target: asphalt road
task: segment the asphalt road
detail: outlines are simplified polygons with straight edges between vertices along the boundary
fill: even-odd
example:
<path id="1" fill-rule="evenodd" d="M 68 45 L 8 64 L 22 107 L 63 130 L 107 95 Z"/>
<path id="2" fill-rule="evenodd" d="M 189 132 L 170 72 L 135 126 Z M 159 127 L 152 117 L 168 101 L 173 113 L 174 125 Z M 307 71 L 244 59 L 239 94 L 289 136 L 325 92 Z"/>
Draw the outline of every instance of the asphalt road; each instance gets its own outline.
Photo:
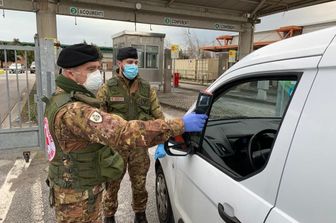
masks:
<path id="1" fill-rule="evenodd" d="M 5 119 L 16 103 L 22 99 L 27 95 L 27 92 L 28 86 L 30 90 L 32 88 L 35 81 L 35 74 L 25 73 L 21 74 L 17 74 L 19 75 L 17 77 L 16 74 L 8 74 L 8 87 L 7 85 L 7 81 L 6 74 L 1 74 L 0 77 L 0 120 L 1 124 Z M 12 117 L 12 120 L 16 118 L 18 117 Z M 9 97 L 8 99 L 8 95 L 9 93 Z"/>
<path id="2" fill-rule="evenodd" d="M 31 158 L 29 163 L 25 162 L 22 155 L 23 150 L 0 150 L 0 223 L 25 223 L 29 222 L 36 223 L 50 223 L 54 222 L 54 211 L 49 207 L 48 196 L 48 188 L 45 183 L 47 172 L 47 163 L 44 152 L 36 148 L 28 150 L 31 151 Z M 133 222 L 134 215 L 131 206 L 131 189 L 128 175 L 126 174 L 123 180 L 119 194 L 119 207 L 116 216 L 117 222 L 122 223 L 126 223 Z M 153 155 L 155 150 L 155 146 L 149 150 L 151 161 L 151 166 L 147 178 L 147 188 L 149 195 L 147 210 L 147 218 L 150 223 L 158 223 L 155 199 L 155 179 Z M 181 116 L 183 112 L 168 108 L 163 109 L 167 117 Z"/>

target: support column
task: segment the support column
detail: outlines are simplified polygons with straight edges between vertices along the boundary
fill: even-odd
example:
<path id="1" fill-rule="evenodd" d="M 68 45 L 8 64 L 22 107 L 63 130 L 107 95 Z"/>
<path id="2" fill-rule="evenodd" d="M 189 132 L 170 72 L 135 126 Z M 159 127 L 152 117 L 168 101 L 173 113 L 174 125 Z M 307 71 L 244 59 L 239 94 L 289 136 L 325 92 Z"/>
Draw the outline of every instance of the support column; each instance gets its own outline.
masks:
<path id="1" fill-rule="evenodd" d="M 38 0 L 37 3 L 36 21 L 37 27 L 37 32 L 40 38 L 57 39 L 56 17 L 56 3 L 46 0 Z"/>
<path id="2" fill-rule="evenodd" d="M 36 19 L 38 35 L 37 36 L 39 53 L 34 56 L 40 58 L 35 58 L 36 62 L 38 62 L 39 72 L 36 77 L 41 81 L 42 95 L 49 97 L 55 90 L 55 83 L 56 63 L 57 51 L 53 44 L 57 41 L 56 12 L 57 4 L 55 1 L 45 0 L 37 0 L 36 5 Z"/>
<path id="3" fill-rule="evenodd" d="M 222 75 L 227 68 L 226 69 L 225 59 L 225 55 L 222 51 L 221 53 L 218 53 L 218 73 L 216 79 L 221 75 Z"/>
<path id="4" fill-rule="evenodd" d="M 171 81 L 172 71 L 172 63 L 171 54 L 171 50 L 167 49 L 165 49 L 164 52 L 164 81 L 163 92 L 166 93 L 170 93 L 171 91 L 171 85 L 172 79 Z"/>
<path id="5" fill-rule="evenodd" d="M 239 54 L 239 60 L 246 56 L 248 54 L 253 51 L 254 30 L 254 25 L 251 23 L 245 23 L 247 24 L 242 24 L 243 31 L 239 33 L 239 48 L 238 46 Z"/>

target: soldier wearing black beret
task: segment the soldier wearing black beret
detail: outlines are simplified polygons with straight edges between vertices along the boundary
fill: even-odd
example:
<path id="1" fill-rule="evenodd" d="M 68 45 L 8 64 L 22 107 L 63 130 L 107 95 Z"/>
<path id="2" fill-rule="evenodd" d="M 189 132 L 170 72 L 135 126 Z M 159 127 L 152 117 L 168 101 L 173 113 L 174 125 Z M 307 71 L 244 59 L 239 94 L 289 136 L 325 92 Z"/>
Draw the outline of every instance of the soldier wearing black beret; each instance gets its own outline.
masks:
<path id="1" fill-rule="evenodd" d="M 108 80 L 99 90 L 97 94 L 97 98 L 107 105 L 108 112 L 117 114 L 127 120 L 144 120 L 165 119 L 157 96 L 156 90 L 150 86 L 149 82 L 139 77 L 138 64 L 139 63 L 137 50 L 133 47 L 126 47 L 118 50 L 117 57 L 117 63 L 119 67 L 117 70 L 117 75 Z M 148 196 L 146 189 L 146 178 L 150 163 L 150 159 L 147 151 L 143 147 L 133 150 L 120 152 L 125 164 L 125 168 L 123 174 L 125 174 L 127 166 L 132 188 L 132 207 L 135 214 L 134 223 L 147 223 L 146 213 L 145 213 Z M 109 223 L 114 222 L 114 216 L 118 207 L 118 192 L 122 178 L 118 180 L 106 183 L 106 193 L 104 193 L 103 203 L 105 219 L 105 223 Z"/>
<path id="2" fill-rule="evenodd" d="M 63 49 L 59 55 L 57 62 L 57 65 L 63 68 L 71 68 L 76 67 L 85 63 L 93 61 L 97 61 L 101 59 L 97 47 L 91 45 L 80 43 L 82 44 L 78 44 L 72 45 Z"/>
<path id="3" fill-rule="evenodd" d="M 43 122 L 46 141 L 46 149 L 49 162 L 48 180 L 50 188 L 50 205 L 55 207 L 56 222 L 102 222 L 101 204 L 102 200 L 103 184 L 119 178 L 124 170 L 122 157 L 111 148 L 117 148 L 121 151 L 127 151 L 137 148 L 147 148 L 166 141 L 170 137 L 179 135 L 186 131 L 200 131 L 199 126 L 195 129 L 194 123 L 204 126 L 205 118 L 194 114 L 168 121 L 158 120 L 144 122 L 136 120 L 132 121 L 126 121 L 118 115 L 107 113 L 99 109 L 100 105 L 93 92 L 101 83 L 99 51 L 94 46 L 83 44 L 76 44 L 66 48 L 60 53 L 57 63 L 62 69 L 62 74 L 56 78 L 57 89 L 50 99 L 43 99 L 46 104 L 45 117 Z"/>
<path id="4" fill-rule="evenodd" d="M 117 60 L 120 61 L 121 61 L 128 58 L 138 59 L 138 54 L 136 48 L 132 47 L 125 47 L 120 49 L 119 50 L 117 56 Z"/>

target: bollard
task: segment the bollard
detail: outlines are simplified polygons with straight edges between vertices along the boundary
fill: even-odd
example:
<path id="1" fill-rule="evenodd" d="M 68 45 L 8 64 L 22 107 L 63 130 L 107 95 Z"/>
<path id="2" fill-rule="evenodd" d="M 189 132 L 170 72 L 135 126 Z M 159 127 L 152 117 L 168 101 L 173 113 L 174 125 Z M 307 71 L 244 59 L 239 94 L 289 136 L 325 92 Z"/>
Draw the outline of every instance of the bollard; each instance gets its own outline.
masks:
<path id="1" fill-rule="evenodd" d="M 173 81 L 174 87 L 178 87 L 179 85 L 179 73 L 177 72 L 175 72 L 173 76 Z"/>

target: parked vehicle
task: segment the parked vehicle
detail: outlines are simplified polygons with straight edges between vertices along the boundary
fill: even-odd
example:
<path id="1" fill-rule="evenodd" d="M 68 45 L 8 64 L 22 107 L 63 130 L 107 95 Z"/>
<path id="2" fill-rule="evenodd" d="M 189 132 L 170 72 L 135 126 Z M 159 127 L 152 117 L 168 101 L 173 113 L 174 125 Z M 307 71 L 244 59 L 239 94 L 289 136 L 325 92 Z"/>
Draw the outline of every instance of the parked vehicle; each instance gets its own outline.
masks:
<path id="1" fill-rule="evenodd" d="M 156 174 L 156 192 L 157 206 L 160 222 L 211 223 L 223 222 L 232 223 L 244 222 L 253 223 L 292 223 L 296 222 L 313 223 L 319 222 L 328 223 L 336 223 L 335 204 L 336 192 L 335 163 L 336 151 L 335 147 L 336 127 L 336 74 L 336 27 L 310 33 L 284 40 L 259 49 L 241 60 L 221 76 L 206 90 L 213 95 L 213 100 L 209 106 L 209 119 L 202 134 L 187 134 L 170 140 L 165 146 L 166 151 L 174 155 L 157 160 L 155 164 Z M 198 105 L 194 105 L 188 112 L 194 111 Z"/>
<path id="2" fill-rule="evenodd" d="M 35 66 L 35 62 L 34 60 L 31 64 L 30 69 L 30 73 L 35 73 L 36 67 Z"/>
<path id="3" fill-rule="evenodd" d="M 10 73 L 17 73 L 15 72 L 19 73 L 23 73 L 25 69 L 24 66 L 24 65 L 18 63 L 16 64 L 17 63 L 12 63 L 9 67 L 9 69 L 8 69 Z"/>

